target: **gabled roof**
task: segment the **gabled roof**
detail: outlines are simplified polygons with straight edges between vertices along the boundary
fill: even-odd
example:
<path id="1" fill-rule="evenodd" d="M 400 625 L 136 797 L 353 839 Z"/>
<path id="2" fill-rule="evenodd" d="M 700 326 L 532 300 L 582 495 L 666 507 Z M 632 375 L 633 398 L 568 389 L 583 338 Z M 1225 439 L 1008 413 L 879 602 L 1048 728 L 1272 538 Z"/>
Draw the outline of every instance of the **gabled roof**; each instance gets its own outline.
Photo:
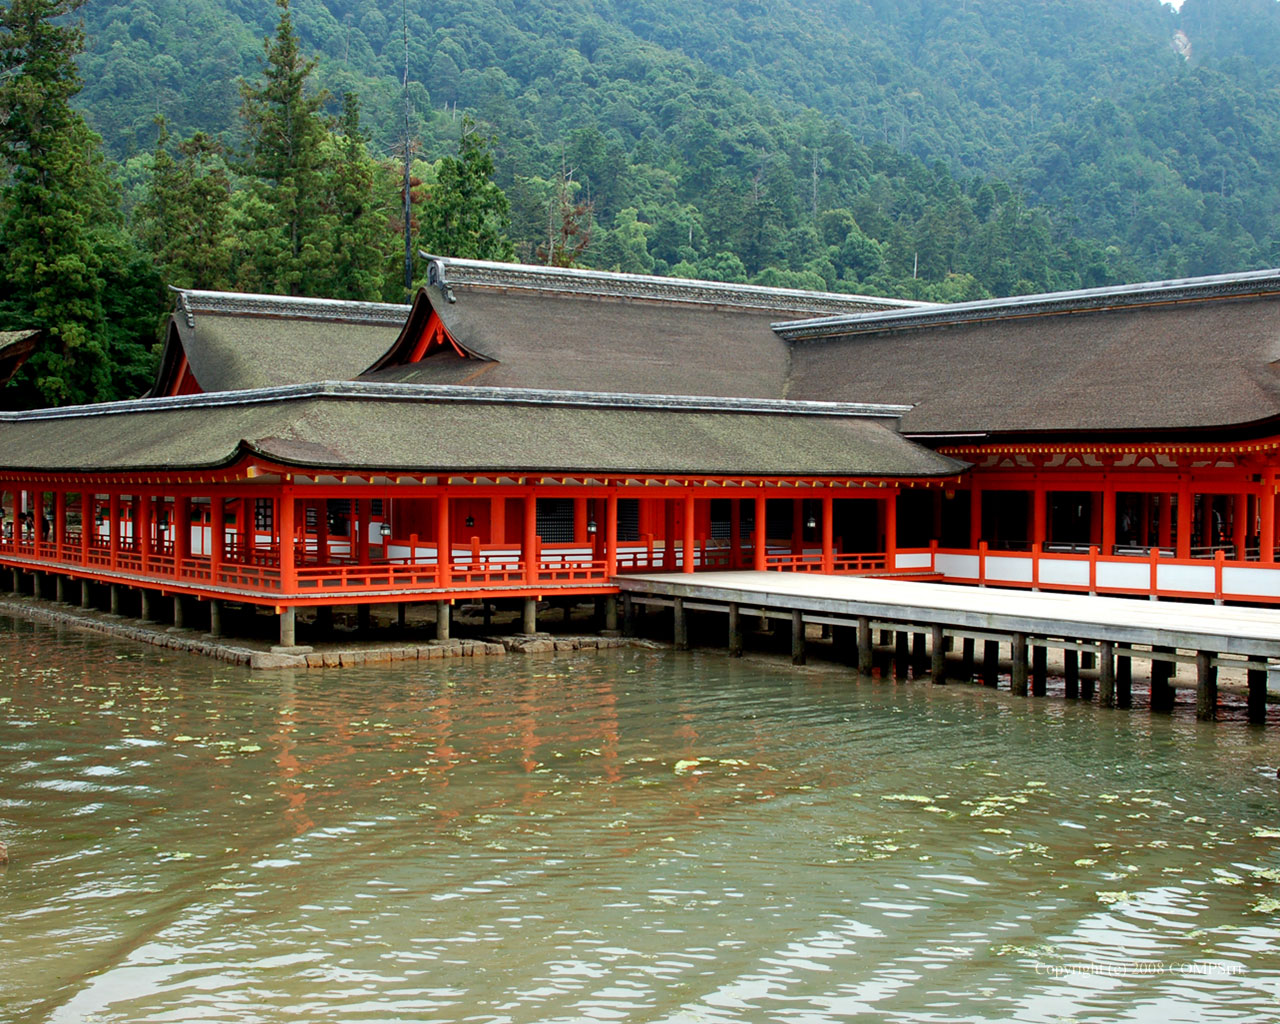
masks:
<path id="1" fill-rule="evenodd" d="M 152 399 L 0 415 L 7 444 L 0 446 L 0 469 L 54 472 L 132 472 L 212 469 L 232 465 L 247 455 L 304 470 L 463 474 L 562 473 L 849 477 L 939 477 L 959 474 L 964 466 L 904 439 L 894 429 L 902 408 L 890 407 L 567 392 L 329 382 L 298 387 Z"/>
<path id="2" fill-rule="evenodd" d="M 411 308 L 406 305 L 176 289 L 177 309 L 171 317 L 153 396 L 167 394 L 177 382 L 185 361 L 201 390 L 209 392 L 304 383 L 318 380 L 355 378 L 383 355 L 398 335 Z"/>
<path id="3" fill-rule="evenodd" d="M 1270 422 L 1280 416 L 1280 270 L 964 303 L 927 309 L 777 323 L 778 334 L 792 343 L 789 396 L 817 400 L 880 400 L 914 405 L 903 421 L 903 432 L 915 435 L 986 433 L 1038 435 L 1209 430 Z"/>
<path id="4" fill-rule="evenodd" d="M 578 270 L 429 257 L 428 285 L 420 290 L 401 337 L 365 379 L 441 384 L 466 377 L 452 361 L 432 357 L 410 366 L 405 362 L 434 314 L 464 356 L 497 364 L 471 368 L 477 380 L 496 386 L 782 398 L 786 393 L 788 349 L 770 327 L 779 317 L 917 308 L 917 304 L 859 296 Z"/>
<path id="5" fill-rule="evenodd" d="M 34 351 L 39 339 L 41 332 L 37 330 L 25 330 L 27 331 L 0 332 L 0 387 L 8 383 L 18 371 Z"/>

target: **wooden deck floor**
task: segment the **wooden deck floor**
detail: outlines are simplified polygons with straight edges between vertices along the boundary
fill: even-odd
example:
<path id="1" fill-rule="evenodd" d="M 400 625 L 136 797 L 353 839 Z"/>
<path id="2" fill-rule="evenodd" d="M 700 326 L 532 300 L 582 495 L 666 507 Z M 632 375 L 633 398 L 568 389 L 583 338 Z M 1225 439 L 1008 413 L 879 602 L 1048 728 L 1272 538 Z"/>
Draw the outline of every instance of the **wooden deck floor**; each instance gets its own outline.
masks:
<path id="1" fill-rule="evenodd" d="M 862 616 L 907 624 L 948 626 L 1004 634 L 1019 633 L 1131 645 L 1156 645 L 1260 658 L 1280 658 L 1280 610 L 1259 607 L 1223 606 L 1177 601 L 1156 601 L 859 577 L 777 572 L 709 572 L 692 574 L 651 574 L 620 576 L 615 581 L 623 593 L 683 598 L 692 602 L 737 603 L 744 609 L 786 609 L 821 615 Z"/>

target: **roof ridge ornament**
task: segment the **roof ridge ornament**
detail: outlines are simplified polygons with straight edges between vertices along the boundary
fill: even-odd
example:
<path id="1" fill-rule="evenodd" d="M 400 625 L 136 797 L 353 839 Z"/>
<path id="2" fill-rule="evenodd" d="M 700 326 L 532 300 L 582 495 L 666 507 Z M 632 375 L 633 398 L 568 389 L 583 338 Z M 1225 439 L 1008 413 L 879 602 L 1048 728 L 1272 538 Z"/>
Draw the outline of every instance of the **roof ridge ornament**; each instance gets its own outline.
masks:
<path id="1" fill-rule="evenodd" d="M 195 325 L 195 318 L 194 313 L 187 300 L 187 293 L 181 290 L 178 294 L 178 308 L 184 315 L 187 325 L 189 329 L 194 329 Z"/>
<path id="2" fill-rule="evenodd" d="M 445 261 L 440 258 L 431 258 L 428 263 L 427 274 L 427 283 L 429 287 L 433 286 L 438 288 L 445 299 L 448 303 L 456 303 L 456 298 L 452 290 L 448 285 L 445 274 Z"/>

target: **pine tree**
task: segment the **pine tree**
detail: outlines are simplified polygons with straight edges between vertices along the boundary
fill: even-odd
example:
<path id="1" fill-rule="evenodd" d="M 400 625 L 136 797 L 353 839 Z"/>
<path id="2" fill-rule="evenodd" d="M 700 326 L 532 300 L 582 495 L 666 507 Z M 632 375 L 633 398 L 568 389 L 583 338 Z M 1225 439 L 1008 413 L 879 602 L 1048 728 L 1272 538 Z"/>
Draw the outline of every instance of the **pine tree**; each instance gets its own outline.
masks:
<path id="1" fill-rule="evenodd" d="M 40 327 L 45 333 L 44 343 L 5 393 L 5 404 L 62 404 L 109 399 L 131 387 L 148 358 L 148 342 L 129 333 L 139 300 L 138 286 L 149 293 L 154 283 L 146 273 L 133 282 L 121 274 L 135 266 L 136 250 L 123 232 L 119 193 L 110 180 L 99 140 L 69 103 L 81 87 L 74 60 L 84 44 L 81 27 L 69 19 L 85 0 L 12 0 L 0 8 L 0 156 L 6 171 L 0 206 L 5 211 L 0 231 L 0 250 L 5 253 L 0 290 L 0 327 Z M 129 314 L 109 329 L 108 308 Z M 130 369 L 122 378 L 116 356 L 122 353 Z M 128 353 L 113 352 L 113 346 L 128 346 Z"/>
<path id="2" fill-rule="evenodd" d="M 463 122 L 457 157 L 445 157 L 440 160 L 436 184 L 432 186 L 420 218 L 419 244 L 424 251 L 437 255 L 461 258 L 509 261 L 514 260 L 514 246 L 508 235 L 510 228 L 510 207 L 505 192 L 492 180 L 495 169 L 490 147 L 493 141 L 482 136 L 473 120 L 467 115 Z"/>
<path id="3" fill-rule="evenodd" d="M 323 226 L 323 149 L 328 130 L 321 112 L 328 93 L 307 88 L 317 61 L 303 58 L 293 27 L 288 0 L 276 0 L 281 13 L 275 37 L 265 40 L 263 78 L 258 84 L 243 84 L 241 115 L 248 143 L 241 170 L 249 180 L 250 195 L 241 207 L 241 235 L 245 248 L 239 284 L 246 289 L 298 295 L 319 293 L 318 282 L 332 264 L 334 247 Z"/>

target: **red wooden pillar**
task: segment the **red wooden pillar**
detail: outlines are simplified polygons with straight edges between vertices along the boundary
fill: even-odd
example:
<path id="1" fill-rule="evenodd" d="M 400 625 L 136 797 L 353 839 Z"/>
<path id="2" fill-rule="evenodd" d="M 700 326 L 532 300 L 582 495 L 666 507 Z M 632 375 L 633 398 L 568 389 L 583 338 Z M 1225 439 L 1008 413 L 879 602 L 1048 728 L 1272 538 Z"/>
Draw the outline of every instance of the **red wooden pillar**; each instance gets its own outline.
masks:
<path id="1" fill-rule="evenodd" d="M 239 562 L 246 565 L 251 563 L 251 551 L 253 539 L 256 535 L 256 527 L 251 521 L 254 511 L 253 505 L 249 498 L 241 497 L 238 502 L 239 550 Z M 177 499 L 174 501 L 174 521 L 176 522 Z M 175 532 L 175 548 L 176 546 L 176 530 Z"/>
<path id="2" fill-rule="evenodd" d="M 505 523 L 506 499 L 502 497 L 490 498 L 490 521 L 489 544 L 503 544 L 506 540 L 506 528 Z"/>
<path id="3" fill-rule="evenodd" d="M 437 565 L 437 586 L 443 590 L 451 586 L 452 539 L 450 530 L 451 504 L 449 492 L 442 488 L 438 493 L 436 505 L 436 543 Z"/>
<path id="4" fill-rule="evenodd" d="M 280 585 L 282 593 L 289 594 L 296 592 L 295 519 L 295 498 L 293 488 L 284 487 L 277 500 L 278 512 Z"/>
<path id="5" fill-rule="evenodd" d="M 1275 563 L 1275 518 L 1276 503 L 1274 474 L 1268 474 L 1264 479 L 1264 486 L 1259 498 L 1259 514 L 1260 522 L 1259 531 L 1260 561 L 1266 563 Z"/>
<path id="6" fill-rule="evenodd" d="M 896 561 L 897 535 L 897 495 L 895 490 L 888 496 L 884 506 L 886 568 L 890 570 L 894 569 Z"/>
<path id="7" fill-rule="evenodd" d="M 729 568 L 735 570 L 741 568 L 742 554 L 741 519 L 741 500 L 735 497 L 730 500 L 730 545 Z"/>
<path id="8" fill-rule="evenodd" d="M 1047 489 L 1043 483 L 1037 482 L 1032 493 L 1032 531 L 1030 535 L 1031 542 L 1042 547 L 1047 539 Z"/>
<path id="9" fill-rule="evenodd" d="M 54 519 L 53 526 L 56 561 L 60 562 L 64 561 L 65 551 L 66 511 L 66 490 L 59 489 L 54 494 Z"/>
<path id="10" fill-rule="evenodd" d="M 1112 556 L 1116 540 L 1116 492 L 1114 484 L 1108 483 L 1104 488 L 1102 496 L 1102 529 L 1101 552 L 1104 557 Z"/>
<path id="11" fill-rule="evenodd" d="M 682 571 L 686 573 L 691 573 L 695 571 L 695 501 L 692 490 L 685 495 L 684 504 Z"/>
<path id="12" fill-rule="evenodd" d="M 824 495 L 821 500 L 822 529 L 822 572 L 829 574 L 834 572 L 834 540 L 833 517 L 833 498 L 829 493 Z"/>
<path id="13" fill-rule="evenodd" d="M 120 546 L 120 496 L 118 492 L 113 490 L 109 498 L 109 526 L 108 541 L 110 569 L 115 570 L 118 566 L 118 562 Z"/>
<path id="14" fill-rule="evenodd" d="M 969 545 L 971 549 L 977 549 L 982 538 L 982 491 L 976 484 L 970 488 L 970 518 Z"/>
<path id="15" fill-rule="evenodd" d="M 587 544 L 591 539 L 588 535 L 588 504 L 586 498 L 574 498 L 574 524 L 573 531 L 575 544 Z"/>
<path id="16" fill-rule="evenodd" d="M 674 502 L 669 499 L 663 499 L 664 509 L 663 549 L 661 565 L 664 570 L 672 570 L 675 565 L 675 534 L 676 530 L 675 523 L 676 519 Z"/>
<path id="17" fill-rule="evenodd" d="M 127 510 L 127 516 L 130 527 L 127 549 L 135 554 L 139 552 L 140 506 L 140 496 L 136 491 L 131 495 Z"/>
<path id="18" fill-rule="evenodd" d="M 353 529 L 358 529 L 356 539 L 356 556 L 357 564 L 368 565 L 370 560 L 369 547 L 369 536 L 368 521 L 370 517 L 371 501 L 364 499 L 359 499 L 352 504 L 356 512 L 356 521 L 353 525 Z"/>
<path id="19" fill-rule="evenodd" d="M 215 492 L 211 499 L 210 552 L 210 565 L 211 581 L 216 585 L 219 581 L 224 558 L 225 542 L 225 513 L 223 497 Z M 321 513 L 320 520 L 324 518 Z"/>
<path id="20" fill-rule="evenodd" d="M 792 523 L 791 552 L 794 556 L 802 554 L 804 549 L 804 539 L 803 535 L 805 519 L 802 499 L 796 498 L 792 502 L 793 519 Z"/>
<path id="21" fill-rule="evenodd" d="M 33 540 L 35 547 L 36 556 L 40 558 L 40 544 L 46 540 L 44 524 L 44 491 L 36 488 L 32 495 L 33 501 L 32 505 L 33 511 L 32 519 L 33 529 Z"/>
<path id="22" fill-rule="evenodd" d="M 536 509 L 536 495 L 531 487 L 524 498 L 524 512 L 522 538 L 522 559 L 525 564 L 526 583 L 533 587 L 538 581 L 539 563 Z"/>
<path id="23" fill-rule="evenodd" d="M 151 537 L 152 507 L 153 496 L 149 494 L 138 494 L 136 498 L 136 512 L 134 522 L 135 549 L 139 556 L 141 568 L 144 573 L 149 570 L 152 546 Z"/>
<path id="24" fill-rule="evenodd" d="M 755 499 L 754 539 L 753 546 L 753 570 L 759 572 L 765 571 L 767 567 L 767 499 L 762 495 L 758 495 Z"/>
<path id="25" fill-rule="evenodd" d="M 1181 483 L 1178 495 L 1177 510 L 1177 521 L 1176 558 L 1181 559 L 1189 559 L 1191 555 L 1191 542 L 1194 499 L 1189 481 Z"/>
<path id="26" fill-rule="evenodd" d="M 82 491 L 80 498 L 81 512 L 81 533 L 80 560 L 82 566 L 87 566 L 89 561 L 89 548 L 93 533 L 96 529 L 93 495 L 86 491 Z"/>
<path id="27" fill-rule="evenodd" d="M 605 529 L 605 573 L 607 578 L 611 578 L 617 574 L 618 516 L 618 498 L 616 493 L 609 493 L 606 502 Z"/>
<path id="28" fill-rule="evenodd" d="M 181 578 L 184 571 L 184 562 L 189 558 L 191 545 L 190 509 L 188 497 L 178 495 L 174 499 L 174 511 L 173 518 L 175 577 Z"/>

